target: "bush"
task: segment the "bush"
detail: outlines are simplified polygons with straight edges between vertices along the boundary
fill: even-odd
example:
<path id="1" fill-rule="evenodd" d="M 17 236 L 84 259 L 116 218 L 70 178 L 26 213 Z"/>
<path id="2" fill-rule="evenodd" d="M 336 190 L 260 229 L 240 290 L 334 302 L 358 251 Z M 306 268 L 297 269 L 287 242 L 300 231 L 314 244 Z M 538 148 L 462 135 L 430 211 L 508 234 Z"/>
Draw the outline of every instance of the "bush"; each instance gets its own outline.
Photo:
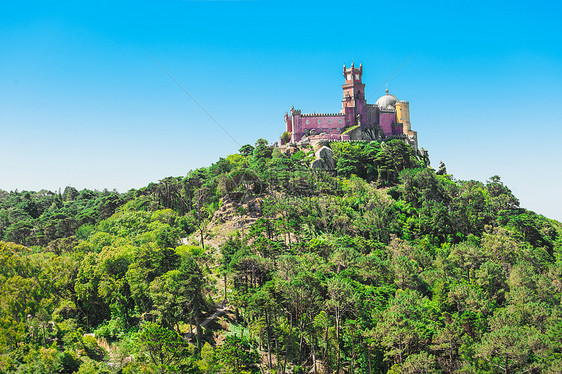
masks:
<path id="1" fill-rule="evenodd" d="M 83 342 L 85 351 L 89 358 L 93 360 L 100 361 L 103 359 L 106 354 L 105 349 L 99 346 L 97 340 L 92 336 L 88 335 L 83 337 Z"/>

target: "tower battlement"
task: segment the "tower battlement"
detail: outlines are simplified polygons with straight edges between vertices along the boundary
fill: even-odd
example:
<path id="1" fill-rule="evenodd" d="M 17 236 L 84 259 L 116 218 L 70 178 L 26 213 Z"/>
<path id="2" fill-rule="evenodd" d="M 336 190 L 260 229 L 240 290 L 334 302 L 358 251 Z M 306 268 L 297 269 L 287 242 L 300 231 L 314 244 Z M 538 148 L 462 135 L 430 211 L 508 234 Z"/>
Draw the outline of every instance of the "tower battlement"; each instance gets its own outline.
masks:
<path id="1" fill-rule="evenodd" d="M 343 73 L 345 80 L 346 78 L 346 83 L 352 80 L 352 78 L 356 78 L 357 80 L 361 80 L 363 72 L 363 68 L 361 63 L 359 68 L 355 68 L 353 61 L 350 68 L 346 68 L 346 66 L 344 63 L 343 67 Z"/>

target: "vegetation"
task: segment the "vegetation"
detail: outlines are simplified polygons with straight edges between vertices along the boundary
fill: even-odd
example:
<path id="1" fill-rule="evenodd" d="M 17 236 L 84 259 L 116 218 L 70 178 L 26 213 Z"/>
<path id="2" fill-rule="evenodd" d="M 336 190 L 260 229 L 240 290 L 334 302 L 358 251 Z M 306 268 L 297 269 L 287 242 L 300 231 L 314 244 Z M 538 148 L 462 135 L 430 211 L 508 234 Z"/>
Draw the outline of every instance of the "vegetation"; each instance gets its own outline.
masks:
<path id="1" fill-rule="evenodd" d="M 261 139 L 210 166 L 189 172 L 185 178 L 168 178 L 125 194 L 65 188 L 64 192 L 0 192 L 0 372 L 13 373 L 390 373 L 558 373 L 562 364 L 562 224 L 521 208 L 517 199 L 496 175 L 485 182 L 459 181 L 448 175 L 437 175 L 420 160 L 412 148 L 400 141 L 332 143 L 336 172 L 312 171 L 309 166 L 314 157 L 311 147 L 298 150 L 273 148 Z M 228 311 L 216 318 L 211 317 L 225 298 L 228 302 Z"/>

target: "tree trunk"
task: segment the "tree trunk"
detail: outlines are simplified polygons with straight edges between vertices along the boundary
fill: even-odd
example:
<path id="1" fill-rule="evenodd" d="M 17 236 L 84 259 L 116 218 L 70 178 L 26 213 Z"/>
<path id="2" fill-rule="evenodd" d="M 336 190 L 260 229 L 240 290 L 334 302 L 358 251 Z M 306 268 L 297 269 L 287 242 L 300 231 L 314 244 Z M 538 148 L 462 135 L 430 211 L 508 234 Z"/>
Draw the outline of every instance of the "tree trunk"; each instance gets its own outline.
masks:
<path id="1" fill-rule="evenodd" d="M 336 365 L 337 369 L 336 373 L 339 374 L 340 370 L 340 346 L 339 327 L 340 318 L 339 313 L 339 308 L 336 308 L 336 338 L 337 352 L 336 361 L 337 359 Z"/>
<path id="2" fill-rule="evenodd" d="M 271 330 L 270 325 L 269 314 L 266 310 L 265 318 L 266 318 L 267 339 L 268 353 L 269 367 L 270 373 L 272 369 L 271 349 Z"/>
<path id="3" fill-rule="evenodd" d="M 299 324 L 300 335 L 299 340 L 299 368 L 302 364 L 303 354 L 303 332 L 304 328 L 302 320 L 302 315 Z"/>
<path id="4" fill-rule="evenodd" d="M 224 303 L 228 302 L 227 301 L 227 275 L 225 271 L 224 278 Z"/>
<path id="5" fill-rule="evenodd" d="M 202 227 L 201 226 L 199 230 L 200 232 L 200 237 L 201 245 L 202 249 L 205 249 L 204 240 L 204 231 Z"/>
<path id="6" fill-rule="evenodd" d="M 197 352 L 200 353 L 201 351 L 201 350 L 202 330 L 199 321 L 199 317 L 197 316 L 195 317 L 196 323 L 197 342 Z"/>
<path id="7" fill-rule="evenodd" d="M 281 372 L 281 364 L 279 346 L 279 338 L 278 336 L 275 340 L 275 347 L 277 363 L 277 372 Z"/>
<path id="8" fill-rule="evenodd" d="M 369 374 L 372 374 L 371 357 L 370 349 L 367 349 L 367 359 Z"/>
<path id="9" fill-rule="evenodd" d="M 329 326 L 326 326 L 325 333 L 325 345 L 324 356 L 324 360 L 328 369 L 329 372 Z"/>
<path id="10" fill-rule="evenodd" d="M 350 371 L 351 373 L 352 374 L 354 373 L 354 364 L 356 359 L 356 355 L 354 337 L 353 332 L 352 330 L 351 336 L 351 340 L 352 354 Z"/>
<path id="11" fill-rule="evenodd" d="M 286 347 L 285 358 L 282 373 L 285 374 L 288 359 L 290 351 L 289 349 L 291 341 L 292 331 L 293 324 L 292 313 L 290 316 L 290 324 L 289 333 L 286 344 Z"/>
<path id="12" fill-rule="evenodd" d="M 314 373 L 315 374 L 317 374 L 316 359 L 316 353 L 315 346 L 316 346 L 314 337 L 313 336 L 312 332 L 310 332 L 310 336 L 312 348 L 313 367 Z"/>
<path id="13" fill-rule="evenodd" d="M 199 320 L 199 306 L 196 301 L 193 309 L 196 326 L 197 351 L 198 355 L 201 351 L 201 347 L 202 331 Z"/>

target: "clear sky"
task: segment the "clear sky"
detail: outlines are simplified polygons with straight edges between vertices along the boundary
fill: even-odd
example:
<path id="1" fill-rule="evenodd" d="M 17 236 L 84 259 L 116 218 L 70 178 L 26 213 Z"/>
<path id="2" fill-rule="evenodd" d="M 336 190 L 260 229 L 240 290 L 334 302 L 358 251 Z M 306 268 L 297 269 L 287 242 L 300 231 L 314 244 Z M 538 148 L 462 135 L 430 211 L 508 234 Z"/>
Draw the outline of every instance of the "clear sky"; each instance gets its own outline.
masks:
<path id="1" fill-rule="evenodd" d="M 363 63 L 367 97 L 373 102 L 384 93 L 386 79 L 407 61 L 388 83 L 389 92 L 410 103 L 412 128 L 418 132 L 420 146 L 428 150 L 434 167 L 443 159 L 454 178 L 482 180 L 498 174 L 520 199 L 523 207 L 562 221 L 562 137 L 562 3 L 558 1 L 395 1 L 338 2 L 208 1 L 1 1 L 0 7 L 0 190 L 35 190 L 65 187 L 129 190 L 169 176 L 182 176 L 192 169 L 209 164 L 239 149 L 239 144 L 253 143 L 260 137 L 274 143 L 284 130 L 283 115 L 293 105 L 304 112 L 339 112 L 341 105 L 342 64 Z M 155 63 L 154 58 L 232 135 L 232 139 Z"/>

